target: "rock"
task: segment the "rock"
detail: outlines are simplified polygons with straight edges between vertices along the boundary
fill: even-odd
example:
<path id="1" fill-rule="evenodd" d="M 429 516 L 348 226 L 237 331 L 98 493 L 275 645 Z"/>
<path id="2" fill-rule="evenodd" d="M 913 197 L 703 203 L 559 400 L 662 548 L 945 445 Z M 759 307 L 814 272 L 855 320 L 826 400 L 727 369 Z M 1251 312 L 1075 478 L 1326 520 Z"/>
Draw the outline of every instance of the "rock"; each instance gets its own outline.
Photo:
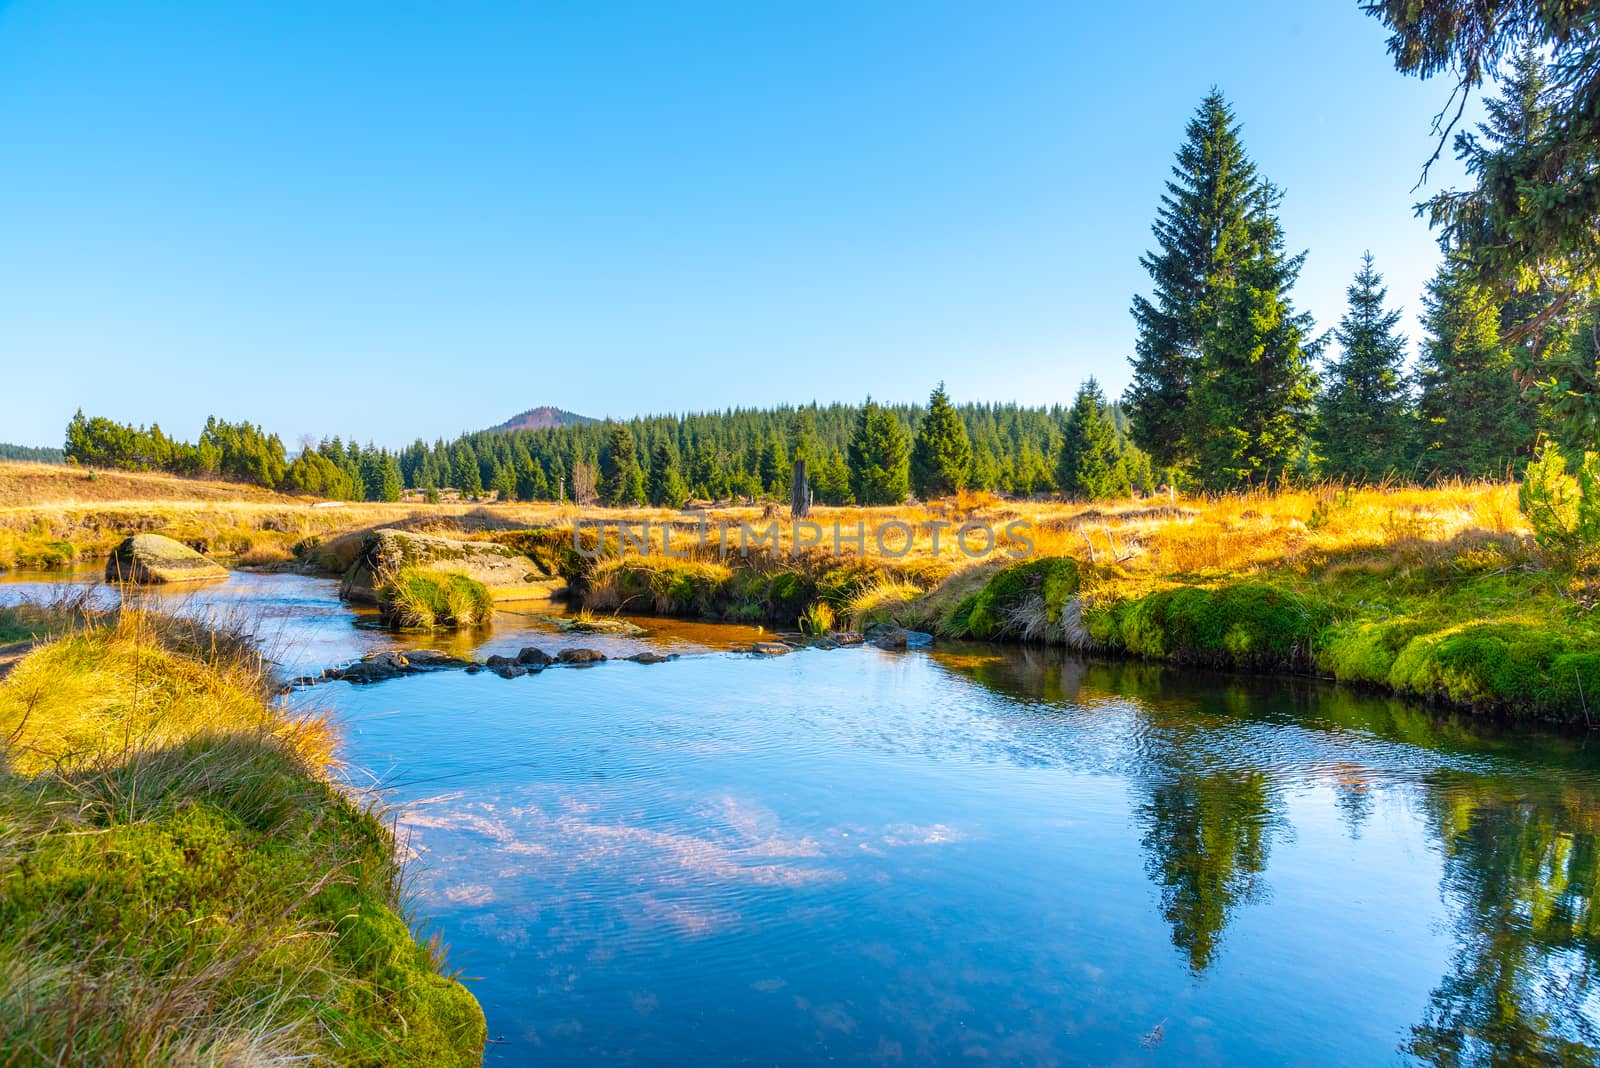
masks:
<path id="1" fill-rule="evenodd" d="M 470 659 L 436 650 L 419 650 L 406 651 L 405 656 L 411 669 L 419 671 L 448 669 L 453 668 L 465 668 L 474 664 Z"/>
<path id="2" fill-rule="evenodd" d="M 470 675 L 479 673 L 483 670 L 483 666 L 477 663 L 472 663 L 465 668 L 465 672 Z"/>
<path id="3" fill-rule="evenodd" d="M 341 582 L 340 597 L 350 601 L 376 605 L 375 576 L 397 572 L 405 567 L 417 567 L 466 576 L 483 584 L 495 601 L 550 599 L 557 585 L 544 577 L 532 561 L 509 547 L 490 542 L 463 541 L 389 528 L 367 533 L 357 556 Z"/>
<path id="4" fill-rule="evenodd" d="M 864 638 L 860 633 L 852 631 L 835 631 L 828 634 L 828 639 L 838 646 L 853 646 L 863 644 Z"/>
<path id="5" fill-rule="evenodd" d="M 105 577 L 107 581 L 152 584 L 204 581 L 226 578 L 227 570 L 182 543 L 159 534 L 144 533 L 130 536 L 116 548 L 107 563 Z"/>
<path id="6" fill-rule="evenodd" d="M 906 646 L 910 648 L 928 648 L 932 646 L 934 639 L 931 633 L 912 630 L 905 630 Z"/>
<path id="7" fill-rule="evenodd" d="M 829 638 L 825 637 L 817 640 L 812 644 L 812 648 L 825 651 L 829 651 L 839 648 L 839 644 Z"/>
<path id="8" fill-rule="evenodd" d="M 624 658 L 630 661 L 642 664 L 657 664 L 677 659 L 677 654 L 662 654 L 651 651 L 643 651 Z"/>
<path id="9" fill-rule="evenodd" d="M 547 616 L 542 618 L 565 633 L 590 634 L 611 634 L 629 636 L 639 636 L 646 633 L 645 629 L 629 621 L 613 618 L 596 618 Z"/>
<path id="10" fill-rule="evenodd" d="M 519 663 L 517 659 L 499 655 L 492 655 L 484 662 L 484 667 L 503 678 L 514 678 L 528 674 L 528 669 Z"/>
<path id="11" fill-rule="evenodd" d="M 870 639 L 875 646 L 882 649 L 896 650 L 906 648 L 908 644 L 907 632 L 904 628 L 883 626 L 874 628 L 869 631 Z"/>
<path id="12" fill-rule="evenodd" d="M 568 648 L 560 651 L 556 657 L 556 662 L 563 664 L 576 665 L 589 664 L 602 662 L 607 659 L 605 655 L 597 650 L 586 648 Z"/>
<path id="13" fill-rule="evenodd" d="M 554 658 L 539 648 L 530 646 L 522 649 L 518 654 L 516 659 L 519 664 L 530 667 L 537 667 L 541 668 L 553 662 Z"/>
<path id="14" fill-rule="evenodd" d="M 767 656 L 788 654 L 791 650 L 791 646 L 781 642 L 763 642 L 754 642 L 751 649 L 754 654 Z"/>
<path id="15" fill-rule="evenodd" d="M 409 662 L 403 653 L 396 652 L 383 652 L 370 655 L 357 662 L 330 673 L 328 677 L 339 679 L 356 684 L 366 684 L 398 677 L 409 672 Z"/>

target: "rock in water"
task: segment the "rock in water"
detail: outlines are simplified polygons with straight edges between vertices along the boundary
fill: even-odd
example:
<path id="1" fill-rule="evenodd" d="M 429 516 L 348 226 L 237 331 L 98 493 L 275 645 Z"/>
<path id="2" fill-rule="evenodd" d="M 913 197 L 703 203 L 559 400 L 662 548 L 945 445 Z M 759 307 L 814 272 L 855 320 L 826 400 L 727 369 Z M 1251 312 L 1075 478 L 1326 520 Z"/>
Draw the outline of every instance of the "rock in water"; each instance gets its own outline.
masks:
<path id="1" fill-rule="evenodd" d="M 228 576 L 225 569 L 181 542 L 159 534 L 146 533 L 129 536 L 116 548 L 107 563 L 105 577 L 107 581 L 153 584 L 200 581 L 219 579 Z"/>
<path id="2" fill-rule="evenodd" d="M 545 578 L 530 559 L 509 547 L 491 542 L 463 541 L 389 528 L 369 532 L 341 585 L 340 596 L 349 601 L 372 604 L 379 602 L 375 589 L 378 575 L 395 573 L 408 566 L 467 576 L 484 585 L 495 601 L 549 599 L 560 584 Z"/>
<path id="3" fill-rule="evenodd" d="M 750 651 L 758 655 L 770 656 L 788 654 L 791 650 L 791 646 L 781 642 L 762 642 L 754 642 Z"/>
<path id="4" fill-rule="evenodd" d="M 556 658 L 557 662 L 563 664 L 584 664 L 597 663 L 606 660 L 606 656 L 597 650 L 586 648 L 568 648 L 560 651 Z"/>

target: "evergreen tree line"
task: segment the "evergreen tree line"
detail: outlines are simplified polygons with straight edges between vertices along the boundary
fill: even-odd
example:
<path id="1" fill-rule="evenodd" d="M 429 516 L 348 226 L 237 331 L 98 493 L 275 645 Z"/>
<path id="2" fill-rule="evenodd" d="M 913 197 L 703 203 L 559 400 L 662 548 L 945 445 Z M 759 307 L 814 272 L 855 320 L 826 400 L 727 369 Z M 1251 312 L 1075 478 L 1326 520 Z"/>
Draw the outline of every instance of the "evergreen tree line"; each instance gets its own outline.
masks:
<path id="1" fill-rule="evenodd" d="M 0 442 L 0 460 L 29 461 L 58 464 L 64 462 L 64 453 L 60 448 L 24 446 Z"/>
<path id="2" fill-rule="evenodd" d="M 1582 450 L 1594 450 L 1596 420 L 1590 417 L 1592 394 L 1573 367 L 1594 369 L 1600 314 L 1553 316 L 1559 296 L 1536 288 L 1510 292 L 1490 288 L 1462 250 L 1450 248 L 1423 298 L 1423 339 L 1414 369 L 1406 368 L 1407 342 L 1371 255 L 1365 256 L 1347 292 L 1348 308 L 1330 335 L 1316 336 L 1309 316 L 1294 309 L 1290 295 L 1305 254 L 1288 255 L 1276 213 L 1282 194 L 1256 171 L 1243 146 L 1238 123 L 1223 96 L 1213 89 L 1191 119 L 1158 212 L 1154 249 L 1141 260 L 1152 281 L 1151 294 L 1136 296 L 1132 308 L 1138 331 L 1132 382 L 1124 399 L 1132 441 L 1183 483 L 1209 490 L 1321 477 L 1360 481 L 1501 476 L 1521 470 L 1541 433 L 1555 436 Z M 1493 101 L 1468 147 L 1513 144 L 1548 121 L 1544 68 L 1531 48 L 1519 53 L 1503 96 Z M 1527 351 L 1537 349 L 1542 373 L 1571 372 L 1553 386 L 1529 371 Z M 1537 339 L 1515 324 L 1543 323 Z"/>

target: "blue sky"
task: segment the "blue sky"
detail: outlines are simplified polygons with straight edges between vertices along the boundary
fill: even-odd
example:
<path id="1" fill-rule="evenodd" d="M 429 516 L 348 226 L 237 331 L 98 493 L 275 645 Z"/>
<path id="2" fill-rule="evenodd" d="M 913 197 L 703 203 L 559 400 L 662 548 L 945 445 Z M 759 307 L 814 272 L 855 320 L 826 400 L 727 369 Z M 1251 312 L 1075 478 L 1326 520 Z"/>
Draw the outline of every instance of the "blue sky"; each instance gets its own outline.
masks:
<path id="1" fill-rule="evenodd" d="M 1438 260 L 1433 238 L 1409 208 L 1445 86 L 1394 73 L 1380 25 L 1347 0 L 1132 4 L 811 2 L 690 4 L 374 3 L 219 5 L 14 0 L 0 5 L 0 343 L 6 387 L 0 441 L 56 445 L 74 408 L 194 436 L 208 413 L 260 421 L 286 438 L 337 433 L 392 445 L 482 427 L 541 403 L 599 416 L 805 401 L 921 398 L 942 378 L 955 398 L 1063 403 L 1091 373 L 1116 394 L 1126 383 L 1134 334 L 1128 303 L 1148 283 L 1138 263 L 1184 122 L 1213 82 L 1231 97 L 1260 170 L 1283 187 L 1288 242 L 1311 253 L 1295 296 L 1323 328 L 1334 324 L 1362 250 L 1371 248 L 1415 339 L 1420 290 Z M 1432 185 L 1459 179 L 1447 160 Z"/>

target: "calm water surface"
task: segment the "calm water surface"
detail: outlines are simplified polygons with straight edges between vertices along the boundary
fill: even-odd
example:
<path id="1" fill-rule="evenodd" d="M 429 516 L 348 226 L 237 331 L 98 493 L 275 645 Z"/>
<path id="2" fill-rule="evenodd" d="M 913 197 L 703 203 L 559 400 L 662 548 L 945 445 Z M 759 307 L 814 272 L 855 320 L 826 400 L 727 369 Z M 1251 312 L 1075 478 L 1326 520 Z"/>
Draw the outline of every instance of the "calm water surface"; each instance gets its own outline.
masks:
<path id="1" fill-rule="evenodd" d="M 650 621 L 647 639 L 567 638 L 535 616 L 501 613 L 492 631 L 446 644 L 480 654 L 583 643 L 621 654 L 650 646 L 690 654 L 665 665 L 608 664 L 513 679 L 445 672 L 366 687 L 320 686 L 292 698 L 326 708 L 343 724 L 354 783 L 384 788 L 414 857 L 412 890 L 489 1014 L 491 1063 L 998 1063 L 1155 1065 L 1594 1064 L 1600 934 L 1592 907 L 1600 861 L 1600 738 L 1505 730 L 1303 680 L 1248 680 L 1037 652 L 952 646 L 926 654 L 841 649 L 760 660 L 727 651 L 754 630 Z M 240 574 L 200 592 L 158 595 L 183 612 L 246 613 L 292 674 L 402 643 L 338 601 L 331 580 Z M 0 580 L 0 600 L 51 595 L 61 581 Z"/>

